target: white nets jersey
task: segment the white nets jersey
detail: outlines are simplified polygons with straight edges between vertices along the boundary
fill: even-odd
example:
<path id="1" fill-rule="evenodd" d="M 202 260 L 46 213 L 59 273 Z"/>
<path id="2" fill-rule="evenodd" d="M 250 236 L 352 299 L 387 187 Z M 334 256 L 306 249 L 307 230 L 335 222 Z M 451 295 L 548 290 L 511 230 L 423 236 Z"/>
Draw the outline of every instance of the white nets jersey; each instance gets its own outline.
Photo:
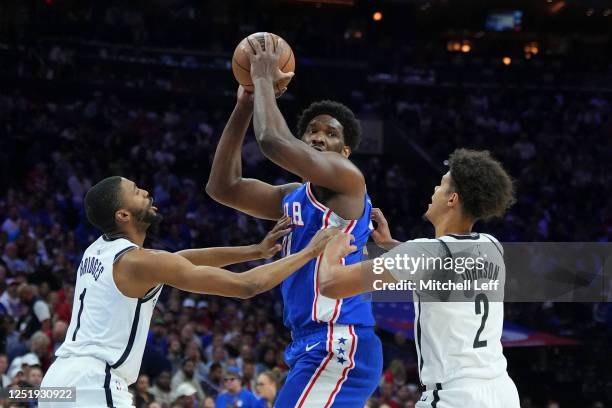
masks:
<path id="1" fill-rule="evenodd" d="M 456 282 L 471 281 L 470 290 L 455 291 L 452 297 L 431 297 L 429 291 L 414 290 L 415 321 L 414 326 L 421 381 L 427 388 L 461 379 L 487 380 L 494 379 L 506 374 L 506 360 L 504 356 L 501 341 L 504 314 L 503 303 L 503 293 L 505 281 L 505 269 L 502 245 L 490 235 L 474 233 L 470 235 L 449 235 L 436 239 L 420 239 L 400 244 L 382 257 L 394 257 L 398 254 L 414 257 L 438 257 L 445 259 L 470 256 L 475 259 L 479 257 L 485 261 L 483 271 L 478 274 L 467 268 L 462 274 L 455 268 L 451 274 Z M 411 273 L 395 268 L 388 270 L 397 280 L 428 281 L 437 278 L 424 271 L 418 271 Z M 495 293 L 475 290 L 476 280 L 480 286 L 492 279 L 500 281 L 498 289 Z"/>
<path id="2" fill-rule="evenodd" d="M 130 384 L 135 382 L 139 373 L 153 310 L 162 289 L 162 284 L 153 288 L 142 298 L 131 298 L 122 294 L 116 286 L 113 277 L 113 264 L 128 251 L 138 246 L 125 238 L 109 238 L 102 236 L 86 249 L 77 271 L 77 275 L 71 321 L 67 333 L 65 341 L 56 352 L 57 357 L 85 356 L 94 357 L 106 363 L 108 370 L 112 369 Z"/>

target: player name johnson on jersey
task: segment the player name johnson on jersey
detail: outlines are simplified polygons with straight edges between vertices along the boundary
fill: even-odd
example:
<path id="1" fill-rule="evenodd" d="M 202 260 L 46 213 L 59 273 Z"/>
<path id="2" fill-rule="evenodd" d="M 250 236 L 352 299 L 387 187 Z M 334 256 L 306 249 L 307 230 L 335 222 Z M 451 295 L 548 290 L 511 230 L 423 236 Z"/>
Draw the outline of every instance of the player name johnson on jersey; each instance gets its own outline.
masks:
<path id="1" fill-rule="evenodd" d="M 162 285 L 153 288 L 142 298 L 131 298 L 122 294 L 116 286 L 113 277 L 113 264 L 128 251 L 138 247 L 126 238 L 109 238 L 102 236 L 87 248 L 78 268 L 71 321 L 67 331 L 66 340 L 56 352 L 57 357 L 66 357 L 79 356 L 94 357 L 105 363 L 130 384 L 136 381 L 140 369 L 150 322 L 154 307 L 161 292 Z"/>
<path id="2" fill-rule="evenodd" d="M 415 270 L 393 267 L 387 268 L 397 281 L 409 280 L 417 284 L 414 293 L 415 315 L 415 334 L 421 382 L 429 388 L 458 379 L 494 379 L 506 374 L 506 360 L 504 356 L 501 341 L 503 321 L 503 291 L 505 280 L 505 269 L 502 246 L 495 238 L 486 234 L 473 233 L 469 235 L 449 235 L 434 239 L 420 239 L 401 244 L 382 256 L 383 260 L 398 256 L 456 259 L 466 256 L 483 260 L 483 273 L 471 268 L 456 268 L 447 275 L 450 279 L 446 280 L 422 268 Z M 418 289 L 421 283 L 430 281 L 464 283 L 451 294 L 432 286 L 433 292 Z M 483 292 L 476 290 L 478 283 L 489 282 L 493 275 L 498 283 L 498 290 Z"/>

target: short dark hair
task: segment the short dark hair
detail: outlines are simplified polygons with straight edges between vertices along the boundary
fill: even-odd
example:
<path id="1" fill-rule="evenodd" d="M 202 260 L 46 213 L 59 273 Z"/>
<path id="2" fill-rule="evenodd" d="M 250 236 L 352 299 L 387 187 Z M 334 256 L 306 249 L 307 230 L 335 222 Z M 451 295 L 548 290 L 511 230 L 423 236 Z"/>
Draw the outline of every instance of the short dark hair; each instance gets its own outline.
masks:
<path id="1" fill-rule="evenodd" d="M 317 116 L 327 114 L 338 120 L 343 127 L 343 132 L 345 144 L 349 146 L 353 152 L 359 146 L 361 139 L 361 128 L 359 120 L 355 116 L 351 109 L 341 103 L 329 100 L 320 101 L 312 103 L 309 107 L 304 110 L 298 119 L 297 130 L 297 135 L 300 139 L 305 132 L 307 127 L 311 120 Z"/>
<path id="2" fill-rule="evenodd" d="M 450 156 L 448 164 L 450 169 L 451 187 L 459 195 L 464 213 L 475 220 L 485 220 L 495 217 L 501 217 L 515 201 L 515 195 L 513 181 L 499 161 L 492 157 L 489 151 L 479 151 L 464 149 L 457 149 Z"/>
<path id="3" fill-rule="evenodd" d="M 89 189 L 85 197 L 85 209 L 87 218 L 89 222 L 105 234 L 115 232 L 117 226 L 115 220 L 115 214 L 121 205 L 121 176 L 111 176 L 100 181 Z"/>

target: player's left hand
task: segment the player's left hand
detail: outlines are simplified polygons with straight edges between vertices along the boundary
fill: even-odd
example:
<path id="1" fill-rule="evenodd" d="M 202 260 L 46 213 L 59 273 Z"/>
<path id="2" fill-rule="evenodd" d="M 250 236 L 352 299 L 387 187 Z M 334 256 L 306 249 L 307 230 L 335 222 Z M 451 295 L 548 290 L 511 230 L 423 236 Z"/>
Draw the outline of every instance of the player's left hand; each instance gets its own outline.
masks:
<path id="1" fill-rule="evenodd" d="M 285 216 L 276 223 L 273 229 L 269 231 L 262 241 L 257 245 L 260 258 L 269 259 L 281 250 L 282 246 L 277 241 L 291 232 L 291 218 Z"/>
<path id="2" fill-rule="evenodd" d="M 250 71 L 252 80 L 254 81 L 259 78 L 263 78 L 271 80 L 274 85 L 280 80 L 292 78 L 295 74 L 291 72 L 284 73 L 279 67 L 279 60 L 281 53 L 281 48 L 275 46 L 271 33 L 264 33 L 264 46 L 259 42 L 255 36 L 249 36 L 248 40 L 256 52 L 250 54 L 251 69 Z"/>

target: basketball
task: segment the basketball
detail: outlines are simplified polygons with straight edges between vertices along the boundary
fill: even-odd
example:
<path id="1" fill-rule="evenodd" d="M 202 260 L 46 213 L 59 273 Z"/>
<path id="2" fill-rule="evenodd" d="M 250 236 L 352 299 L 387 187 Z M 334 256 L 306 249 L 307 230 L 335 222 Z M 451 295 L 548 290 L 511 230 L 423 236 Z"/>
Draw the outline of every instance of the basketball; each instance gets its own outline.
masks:
<path id="1" fill-rule="evenodd" d="M 249 92 L 254 92 L 254 87 L 250 73 L 250 63 L 249 54 L 255 51 L 249 39 L 249 35 L 239 43 L 234 52 L 232 60 L 232 69 L 235 79 Z M 281 54 L 279 60 L 279 68 L 284 72 L 295 72 L 295 58 L 291 48 L 285 40 L 276 34 L 272 34 L 274 47 L 281 47 Z M 290 78 L 279 81 L 275 84 L 275 91 L 279 92 L 282 88 L 287 87 L 291 80 Z M 262 48 L 265 48 L 264 32 L 259 32 L 252 35 L 260 42 Z"/>

